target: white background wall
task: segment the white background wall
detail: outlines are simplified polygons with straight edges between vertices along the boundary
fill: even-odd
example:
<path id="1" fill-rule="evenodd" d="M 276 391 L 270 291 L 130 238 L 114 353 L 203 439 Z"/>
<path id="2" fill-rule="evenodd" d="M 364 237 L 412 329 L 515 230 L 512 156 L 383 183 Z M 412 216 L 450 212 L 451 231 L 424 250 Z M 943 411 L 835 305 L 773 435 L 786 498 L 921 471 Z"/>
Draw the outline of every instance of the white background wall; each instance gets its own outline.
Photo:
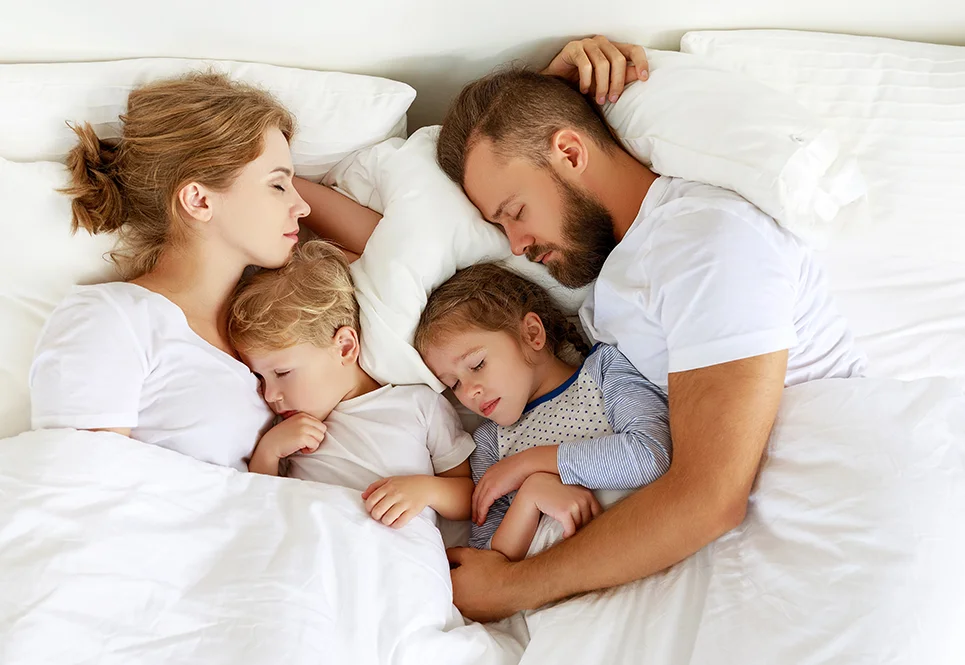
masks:
<path id="1" fill-rule="evenodd" d="M 449 98 L 462 84 L 509 60 L 520 59 L 535 65 L 544 63 L 571 37 L 600 33 L 652 47 L 674 49 L 684 31 L 697 29 L 784 28 L 884 36 L 965 46 L 965 0 L 472 0 L 0 0 L 0 62 L 95 60 L 151 56 L 171 56 L 232 59 L 382 75 L 408 82 L 420 92 L 410 116 L 410 128 L 439 121 Z"/>

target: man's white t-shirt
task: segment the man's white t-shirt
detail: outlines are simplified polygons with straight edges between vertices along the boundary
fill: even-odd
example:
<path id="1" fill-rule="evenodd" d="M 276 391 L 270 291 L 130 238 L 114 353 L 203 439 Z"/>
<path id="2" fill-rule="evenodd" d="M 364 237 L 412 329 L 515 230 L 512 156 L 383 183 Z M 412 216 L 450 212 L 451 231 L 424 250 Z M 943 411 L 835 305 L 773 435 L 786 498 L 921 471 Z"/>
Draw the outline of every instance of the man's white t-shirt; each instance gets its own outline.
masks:
<path id="1" fill-rule="evenodd" d="M 445 398 L 424 385 L 400 386 L 386 385 L 372 392 L 341 402 L 326 419 L 327 432 L 323 442 L 315 452 L 308 454 L 297 453 L 289 458 L 287 476 L 356 489 L 361 492 L 374 482 L 385 477 L 405 475 L 435 475 L 455 468 L 467 459 L 474 448 L 472 437 L 464 431 L 454 409 Z"/>
<path id="2" fill-rule="evenodd" d="M 181 309 L 165 297 L 132 283 L 114 283 L 75 288 L 51 315 L 39 339 L 30 373 L 33 428 L 72 428 L 81 429 L 130 428 L 132 439 L 170 449 L 209 463 L 247 470 L 246 463 L 262 433 L 271 425 L 272 413 L 260 396 L 257 377 L 241 362 L 205 341 L 190 328 Z"/>
<path id="3" fill-rule="evenodd" d="M 737 194 L 713 186 L 662 176 L 653 183 L 632 226 L 607 259 L 580 312 L 581 321 L 591 339 L 616 346 L 643 375 L 666 390 L 670 374 L 788 349 L 786 387 L 816 379 L 859 376 L 864 372 L 865 357 L 857 351 L 847 323 L 834 308 L 822 271 L 807 246 Z"/>

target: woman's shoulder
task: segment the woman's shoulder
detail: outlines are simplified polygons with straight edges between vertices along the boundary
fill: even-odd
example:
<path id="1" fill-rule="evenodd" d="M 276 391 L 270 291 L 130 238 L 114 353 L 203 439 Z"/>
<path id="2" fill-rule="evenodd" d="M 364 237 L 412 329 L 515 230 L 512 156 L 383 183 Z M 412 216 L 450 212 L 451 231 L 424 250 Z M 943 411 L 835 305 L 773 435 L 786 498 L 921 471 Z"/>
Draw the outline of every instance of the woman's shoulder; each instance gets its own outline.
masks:
<path id="1" fill-rule="evenodd" d="M 159 302 L 163 297 L 140 286 L 125 282 L 115 282 L 94 285 L 76 286 L 66 295 L 51 315 L 51 321 L 70 321 L 76 319 L 87 321 L 127 319 L 127 320 L 150 319 L 164 309 Z"/>
<path id="2" fill-rule="evenodd" d="M 158 322 L 158 316 L 166 316 L 159 295 L 133 284 L 121 282 L 103 284 L 74 287 L 59 304 L 47 320 L 38 342 L 37 352 L 49 346 L 73 346 L 67 342 L 78 343 L 83 340 L 82 348 L 124 342 L 142 346 Z"/>

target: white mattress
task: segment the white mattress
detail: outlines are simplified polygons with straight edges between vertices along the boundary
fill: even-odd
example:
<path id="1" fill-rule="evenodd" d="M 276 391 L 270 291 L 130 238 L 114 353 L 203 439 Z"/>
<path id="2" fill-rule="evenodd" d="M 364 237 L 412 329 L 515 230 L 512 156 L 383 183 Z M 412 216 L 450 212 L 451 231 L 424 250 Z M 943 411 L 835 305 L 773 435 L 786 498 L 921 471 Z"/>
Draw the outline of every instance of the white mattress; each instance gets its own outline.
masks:
<path id="1" fill-rule="evenodd" d="M 779 31 L 688 32 L 681 42 L 682 50 L 704 56 L 726 68 L 740 71 L 796 97 L 801 103 L 825 117 L 856 156 L 869 185 L 869 225 L 846 228 L 824 255 L 834 293 L 871 361 L 869 374 L 905 378 L 933 375 L 965 377 L 965 48 L 828 34 Z"/>

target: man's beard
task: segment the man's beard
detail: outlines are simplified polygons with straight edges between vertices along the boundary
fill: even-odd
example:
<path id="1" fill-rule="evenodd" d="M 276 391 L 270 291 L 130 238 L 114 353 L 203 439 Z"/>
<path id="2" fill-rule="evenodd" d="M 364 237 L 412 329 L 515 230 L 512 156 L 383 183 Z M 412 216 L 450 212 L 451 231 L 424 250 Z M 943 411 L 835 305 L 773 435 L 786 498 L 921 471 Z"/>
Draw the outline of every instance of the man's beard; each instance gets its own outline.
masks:
<path id="1" fill-rule="evenodd" d="M 605 261 L 617 243 L 614 233 L 612 216 L 597 200 L 566 182 L 555 173 L 554 178 L 561 193 L 564 212 L 563 233 L 564 247 L 553 245 L 534 245 L 527 249 L 526 255 L 529 260 L 534 261 L 547 252 L 552 250 L 557 256 L 547 264 L 547 271 L 561 284 L 570 288 L 578 288 L 588 284 L 598 277 Z"/>

